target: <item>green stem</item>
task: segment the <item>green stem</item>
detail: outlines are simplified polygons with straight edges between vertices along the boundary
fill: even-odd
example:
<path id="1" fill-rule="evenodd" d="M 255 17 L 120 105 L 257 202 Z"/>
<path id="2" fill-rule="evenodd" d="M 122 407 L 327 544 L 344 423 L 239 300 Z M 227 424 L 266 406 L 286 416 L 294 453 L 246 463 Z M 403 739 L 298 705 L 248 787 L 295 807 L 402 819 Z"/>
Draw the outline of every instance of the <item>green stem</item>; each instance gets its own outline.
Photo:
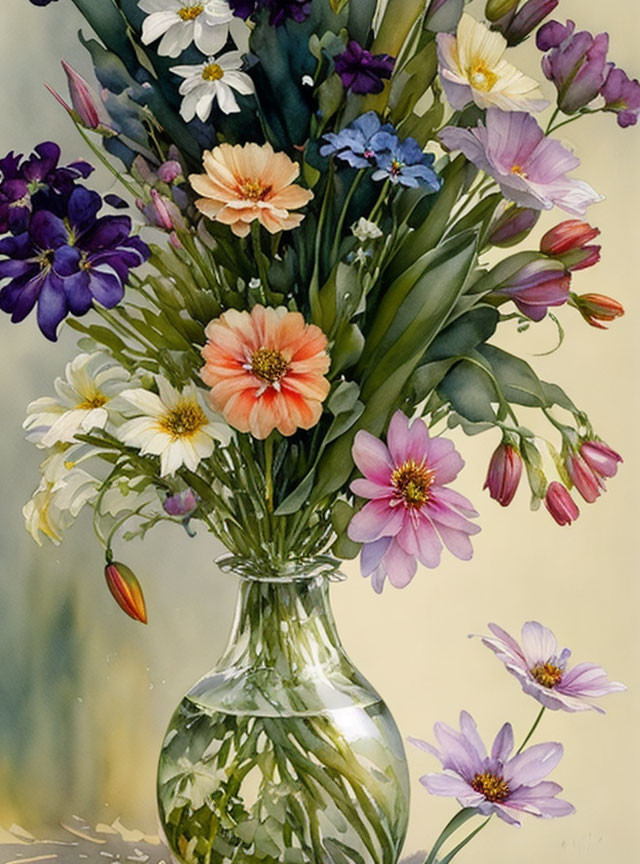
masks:
<path id="1" fill-rule="evenodd" d="M 97 158 L 107 169 L 127 190 L 134 198 L 139 194 L 135 187 L 128 182 L 114 167 L 104 155 L 100 149 L 94 144 L 79 124 L 75 123 L 76 128 L 83 139 Z"/>
<path id="2" fill-rule="evenodd" d="M 265 304 L 267 304 L 266 293 L 268 289 L 268 282 L 264 256 L 262 252 L 260 230 L 260 224 L 257 220 L 253 220 L 251 227 L 251 235 L 254 254 L 258 268 L 260 283 L 260 290 L 261 298 Z"/>
<path id="3" fill-rule="evenodd" d="M 469 820 L 478 814 L 476 808 L 464 808 L 454 815 L 454 816 L 445 827 L 437 839 L 424 864 L 435 864 L 437 853 L 451 835 Z"/>
<path id="4" fill-rule="evenodd" d="M 391 181 L 387 180 L 383 184 L 381 192 L 369 216 L 368 221 L 372 222 L 376 221 L 377 214 L 383 203 L 388 193 L 390 182 Z"/>
<path id="5" fill-rule="evenodd" d="M 546 709 L 544 705 L 538 714 L 536 719 L 533 725 L 520 746 L 516 754 L 517 756 L 522 752 L 529 741 L 532 737 L 541 721 Z"/>
<path id="6" fill-rule="evenodd" d="M 545 134 L 548 135 L 552 130 L 553 124 L 560 112 L 560 108 L 556 107 L 551 117 L 546 130 Z"/>
<path id="7" fill-rule="evenodd" d="M 267 504 L 268 511 L 272 513 L 274 508 L 273 495 L 274 491 L 273 486 L 273 461 L 274 439 L 272 433 L 265 441 L 265 482 L 266 486 L 265 497 Z"/>
<path id="8" fill-rule="evenodd" d="M 484 822 L 475 829 L 449 853 L 438 864 L 449 864 L 458 853 L 481 831 L 485 828 L 492 818 L 488 817 Z"/>
<path id="9" fill-rule="evenodd" d="M 336 262 L 338 255 L 342 237 L 342 233 L 348 210 L 354 195 L 367 169 L 360 169 L 357 174 L 346 196 L 338 222 L 332 250 L 332 262 Z"/>

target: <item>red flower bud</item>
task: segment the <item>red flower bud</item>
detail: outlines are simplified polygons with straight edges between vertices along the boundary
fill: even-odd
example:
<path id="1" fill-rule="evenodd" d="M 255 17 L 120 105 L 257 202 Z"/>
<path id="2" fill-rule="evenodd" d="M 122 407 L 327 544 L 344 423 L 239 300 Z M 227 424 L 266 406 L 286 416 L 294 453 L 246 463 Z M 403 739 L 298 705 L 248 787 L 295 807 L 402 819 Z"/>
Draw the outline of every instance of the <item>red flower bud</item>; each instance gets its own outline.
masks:
<path id="1" fill-rule="evenodd" d="M 600 245 L 587 245 L 600 234 L 600 230 L 581 220 L 574 219 L 564 221 L 547 232 L 543 237 L 540 244 L 540 249 L 543 253 L 560 259 L 568 270 L 574 271 L 588 268 L 598 263 L 600 259 Z"/>
<path id="2" fill-rule="evenodd" d="M 598 322 L 600 321 L 611 321 L 625 314 L 625 309 L 619 302 L 612 298 L 602 295 L 590 293 L 582 295 L 575 295 L 572 297 L 573 303 L 580 312 L 585 320 L 592 326 L 601 329 L 608 329 Z"/>
<path id="3" fill-rule="evenodd" d="M 600 479 L 591 469 L 587 463 L 580 454 L 574 452 L 568 454 L 565 461 L 567 471 L 575 487 L 582 497 L 588 503 L 594 503 L 605 488 L 604 484 Z"/>
<path id="4" fill-rule="evenodd" d="M 126 565 L 118 562 L 112 562 L 105 565 L 105 578 L 109 589 L 116 602 L 125 613 L 135 620 L 145 624 L 147 623 L 146 605 L 141 587 L 135 575 Z"/>
<path id="5" fill-rule="evenodd" d="M 565 486 L 555 480 L 548 487 L 545 500 L 545 504 L 549 512 L 556 522 L 561 526 L 568 525 L 575 521 L 579 516 L 580 511 Z"/>
<path id="6" fill-rule="evenodd" d="M 504 507 L 509 506 L 515 495 L 522 475 L 522 460 L 519 453 L 515 447 L 507 443 L 503 442 L 494 452 L 491 459 L 485 484 L 483 488 L 488 488 L 491 497 Z"/>

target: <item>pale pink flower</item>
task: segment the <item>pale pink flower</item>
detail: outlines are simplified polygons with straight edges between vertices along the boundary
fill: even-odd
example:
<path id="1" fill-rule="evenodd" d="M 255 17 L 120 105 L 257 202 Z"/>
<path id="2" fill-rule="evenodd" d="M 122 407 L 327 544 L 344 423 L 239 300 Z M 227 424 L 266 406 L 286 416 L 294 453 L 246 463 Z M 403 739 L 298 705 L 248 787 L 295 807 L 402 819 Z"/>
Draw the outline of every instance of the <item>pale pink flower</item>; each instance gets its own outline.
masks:
<path id="1" fill-rule="evenodd" d="M 496 624 L 489 625 L 492 636 L 481 637 L 483 644 L 492 650 L 505 666 L 519 681 L 523 690 L 549 709 L 573 712 L 592 710 L 605 713 L 603 709 L 590 701 L 595 698 L 627 689 L 623 684 L 609 681 L 603 668 L 592 663 L 581 663 L 567 670 L 567 663 L 572 651 L 566 648 L 560 651 L 555 636 L 549 629 L 534 621 L 524 623 L 521 635 L 521 644 Z"/>
<path id="2" fill-rule="evenodd" d="M 365 578 L 371 576 L 374 590 L 380 594 L 387 576 L 394 587 L 403 588 L 412 580 L 417 569 L 417 560 L 430 569 L 439 566 L 443 543 L 458 559 L 469 560 L 473 553 L 470 537 L 481 530 L 466 518 L 478 516 L 468 499 L 446 486 L 456 478 L 464 463 L 451 441 L 439 437 L 431 438 L 426 423 L 418 418 L 411 426 L 402 411 L 396 411 L 389 426 L 386 444 L 362 429 L 356 436 L 352 452 L 356 465 L 365 476 L 350 484 L 353 494 L 371 499 L 353 518 L 347 533 L 354 542 L 364 543 L 361 556 L 362 573 Z"/>

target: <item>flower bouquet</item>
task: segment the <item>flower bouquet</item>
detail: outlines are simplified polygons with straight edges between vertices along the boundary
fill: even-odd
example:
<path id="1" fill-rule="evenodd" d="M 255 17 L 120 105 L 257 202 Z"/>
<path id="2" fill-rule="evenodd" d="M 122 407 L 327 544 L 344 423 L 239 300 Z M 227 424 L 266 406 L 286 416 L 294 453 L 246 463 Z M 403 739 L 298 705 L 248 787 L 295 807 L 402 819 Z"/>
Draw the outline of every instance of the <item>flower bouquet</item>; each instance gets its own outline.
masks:
<path id="1" fill-rule="evenodd" d="M 402 740 L 384 701 L 343 652 L 327 593 L 343 560 L 357 557 L 375 592 L 408 586 L 421 565 L 438 567 L 443 550 L 468 561 L 478 526 L 473 505 L 452 486 L 464 463 L 446 432 L 458 426 L 471 435 L 496 429 L 502 438 L 489 466 L 486 489 L 503 506 L 510 504 L 525 472 L 534 511 L 542 504 L 560 526 L 580 516 L 574 493 L 593 504 L 622 461 L 560 386 L 541 380 L 529 363 L 498 346 L 500 330 L 551 320 L 564 335 L 554 309 L 569 307 L 598 329 L 625 312 L 615 298 L 573 292 L 574 274 L 599 262 L 598 230 L 583 219 L 600 194 L 572 174 L 581 163 L 553 132 L 596 111 L 615 114 L 620 127 L 633 126 L 640 112 L 640 85 L 608 60 L 608 39 L 548 18 L 558 0 L 488 0 L 485 24 L 465 12 L 463 0 L 72 0 L 94 32 L 79 35 L 95 64 L 96 88 L 63 61 L 71 103 L 54 91 L 92 153 L 117 179 L 122 196 L 89 190 L 90 162 L 65 163 L 56 144 L 45 141 L 28 158 L 11 153 L 0 161 L 0 307 L 17 324 L 34 311 L 42 334 L 53 342 L 63 321 L 79 334 L 79 353 L 55 382 L 55 394 L 28 405 L 26 436 L 45 453 L 40 484 L 23 511 L 29 532 L 57 543 L 84 507 L 92 509 L 96 537 L 105 550 L 107 587 L 126 614 L 147 623 L 141 583 L 113 552 L 116 541 L 143 537 L 163 521 L 207 528 L 228 552 L 218 563 L 241 580 L 236 620 L 226 656 L 185 697 L 170 723 L 160 760 L 158 794 L 161 823 L 176 860 L 190 864 L 267 861 L 396 864 L 406 832 L 409 788 Z M 430 792 L 457 796 L 464 809 L 445 830 L 427 860 L 432 864 L 454 830 L 479 813 L 514 821 L 509 808 L 547 817 L 571 812 L 556 784 L 541 780 L 559 759 L 560 745 L 539 745 L 510 758 L 514 734 L 505 725 L 488 757 L 469 714 L 462 714 L 460 733 L 438 726 L 439 750 L 419 743 L 442 760 L 447 780 L 424 780 Z M 621 688 L 588 663 L 569 672 L 550 632 L 530 623 L 520 645 L 498 628 L 485 641 L 545 707 L 575 709 L 580 700 Z M 512 64 L 510 50 L 536 31 L 549 94 Z M 541 212 L 556 207 L 572 217 L 548 231 L 536 249 L 523 247 Z M 536 410 L 555 438 L 527 427 L 517 418 L 521 408 Z"/>

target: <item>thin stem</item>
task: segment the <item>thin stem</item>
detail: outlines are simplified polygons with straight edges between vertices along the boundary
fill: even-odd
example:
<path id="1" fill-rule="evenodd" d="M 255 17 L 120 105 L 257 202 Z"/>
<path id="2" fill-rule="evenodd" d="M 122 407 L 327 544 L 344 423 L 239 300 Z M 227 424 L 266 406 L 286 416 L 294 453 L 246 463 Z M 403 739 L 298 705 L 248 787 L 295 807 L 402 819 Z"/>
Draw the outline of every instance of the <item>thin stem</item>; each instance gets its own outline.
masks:
<path id="1" fill-rule="evenodd" d="M 560 108 L 556 107 L 551 117 L 546 130 L 545 134 L 549 134 L 552 130 L 553 125 L 560 112 Z"/>
<path id="2" fill-rule="evenodd" d="M 272 513 L 274 508 L 273 499 L 273 460 L 274 440 L 272 434 L 265 440 L 265 482 L 266 486 L 265 497 L 267 504 L 268 511 Z"/>
<path id="3" fill-rule="evenodd" d="M 338 254 L 343 230 L 348 210 L 354 195 L 365 173 L 366 169 L 360 169 L 355 177 L 353 182 L 345 199 L 339 219 L 332 249 L 332 261 L 336 261 Z"/>
<path id="4" fill-rule="evenodd" d="M 439 864 L 449 864 L 458 853 L 481 831 L 485 828 L 490 821 L 492 817 L 490 816 L 463 840 L 449 853 L 442 860 Z"/>
<path id="5" fill-rule="evenodd" d="M 254 254 L 258 268 L 261 286 L 260 287 L 261 298 L 266 305 L 266 293 L 268 286 L 267 273 L 261 246 L 260 227 L 260 223 L 255 219 L 251 226 L 251 235 Z"/>
<path id="6" fill-rule="evenodd" d="M 372 222 L 376 221 L 377 214 L 383 203 L 388 193 L 390 182 L 389 180 L 386 180 L 383 185 L 381 192 L 369 216 L 369 220 L 368 221 Z"/>
<path id="7" fill-rule="evenodd" d="M 533 725 L 520 746 L 516 754 L 517 756 L 522 752 L 529 741 L 532 737 L 541 721 L 546 709 L 544 705 L 538 714 L 536 719 Z"/>
<path id="8" fill-rule="evenodd" d="M 435 864 L 437 853 L 451 835 L 470 819 L 477 815 L 477 810 L 473 808 L 464 808 L 457 812 L 445 827 L 437 839 L 424 864 Z"/>
<path id="9" fill-rule="evenodd" d="M 134 198 L 138 196 L 138 190 L 128 182 L 106 158 L 102 152 L 91 140 L 79 124 L 75 123 L 76 128 L 85 142 L 98 159 L 109 171 L 127 190 Z"/>

